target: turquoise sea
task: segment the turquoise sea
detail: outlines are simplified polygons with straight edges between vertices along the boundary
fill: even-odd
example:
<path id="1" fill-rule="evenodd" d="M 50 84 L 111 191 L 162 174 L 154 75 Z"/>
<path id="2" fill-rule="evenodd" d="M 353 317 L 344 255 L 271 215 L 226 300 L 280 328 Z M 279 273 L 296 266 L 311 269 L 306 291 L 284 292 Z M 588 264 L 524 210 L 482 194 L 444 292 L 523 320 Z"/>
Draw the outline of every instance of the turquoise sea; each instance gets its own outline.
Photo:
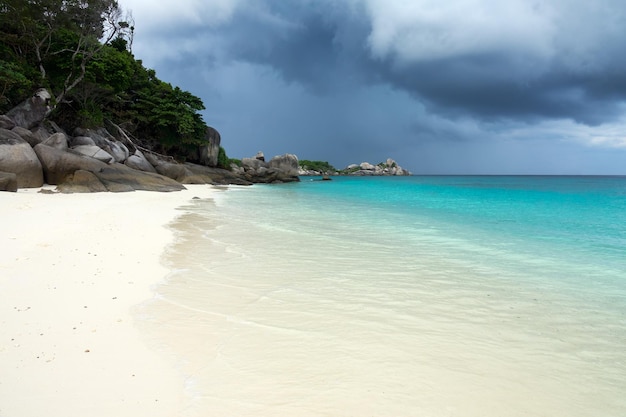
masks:
<path id="1" fill-rule="evenodd" d="M 158 300 L 145 307 L 146 329 L 177 360 L 188 379 L 189 415 L 276 416 L 473 416 L 626 417 L 626 177 L 486 176 L 415 176 L 411 177 L 333 177 L 332 182 L 303 177 L 300 183 L 229 188 L 209 200 L 193 200 L 173 226 L 178 239 L 165 257 L 173 272 L 158 290 Z"/>

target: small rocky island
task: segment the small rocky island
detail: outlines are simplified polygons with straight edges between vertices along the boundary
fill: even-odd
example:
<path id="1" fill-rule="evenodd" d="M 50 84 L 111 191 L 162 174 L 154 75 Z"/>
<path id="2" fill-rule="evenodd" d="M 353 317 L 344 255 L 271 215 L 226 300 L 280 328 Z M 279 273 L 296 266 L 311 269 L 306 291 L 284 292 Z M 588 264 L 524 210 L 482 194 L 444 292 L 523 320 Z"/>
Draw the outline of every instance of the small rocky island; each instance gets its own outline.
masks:
<path id="1" fill-rule="evenodd" d="M 357 176 L 409 176 L 413 174 L 399 165 L 394 160 L 389 158 L 384 162 L 374 165 L 368 162 L 363 162 L 359 164 L 354 164 L 348 165 L 344 170 L 328 169 L 312 169 L 305 164 L 300 164 L 299 168 L 298 175 L 303 176 L 340 176 L 344 175 Z"/>
<path id="2" fill-rule="evenodd" d="M 300 162 L 294 154 L 288 154 L 274 157 L 268 162 L 265 161 L 265 157 L 263 152 L 259 151 L 254 157 L 244 158 L 238 163 L 231 163 L 231 171 L 245 179 L 250 179 L 257 178 L 257 182 L 271 182 L 275 179 L 276 171 L 272 175 L 268 175 L 268 170 L 273 170 L 284 173 L 290 176 L 321 176 L 325 177 L 334 176 L 407 176 L 412 175 L 412 173 L 398 165 L 393 159 L 389 159 L 376 165 L 366 162 L 359 164 L 352 164 L 341 170 L 337 170 L 326 162 L 318 161 L 314 162 L 304 160 Z M 259 181 L 258 178 L 264 178 L 264 181 Z M 293 168 L 297 166 L 297 170 Z"/>

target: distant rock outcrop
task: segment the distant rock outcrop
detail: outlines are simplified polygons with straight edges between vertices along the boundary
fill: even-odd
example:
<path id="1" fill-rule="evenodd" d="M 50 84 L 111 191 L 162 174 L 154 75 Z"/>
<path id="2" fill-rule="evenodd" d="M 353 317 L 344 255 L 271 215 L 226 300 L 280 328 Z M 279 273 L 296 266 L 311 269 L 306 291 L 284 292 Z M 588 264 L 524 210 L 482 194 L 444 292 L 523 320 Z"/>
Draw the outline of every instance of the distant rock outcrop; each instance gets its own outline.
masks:
<path id="1" fill-rule="evenodd" d="M 340 176 L 344 175 L 355 176 L 406 176 L 413 175 L 409 171 L 401 167 L 392 159 L 387 159 L 387 160 L 376 165 L 374 165 L 368 162 L 363 162 L 359 164 L 352 164 L 341 170 L 314 170 L 300 166 L 298 170 L 299 175 L 314 176 Z"/>
<path id="2" fill-rule="evenodd" d="M 389 158 L 384 163 L 382 162 L 376 165 L 367 162 L 363 162 L 360 164 L 352 164 L 346 167 L 341 173 L 342 175 L 365 176 L 407 176 L 412 175 L 411 172 L 398 165 L 394 160 Z"/>
<path id="3" fill-rule="evenodd" d="M 231 165 L 233 171 L 244 178 L 244 179 L 253 183 L 277 183 L 294 182 L 299 181 L 298 159 L 296 155 L 290 154 L 286 154 L 274 157 L 267 163 L 263 153 L 259 152 L 254 158 L 243 158 L 241 161 L 241 166 Z"/>
<path id="4" fill-rule="evenodd" d="M 282 173 L 282 175 L 289 177 L 296 178 L 298 177 L 298 159 L 296 155 L 290 154 L 283 154 L 285 155 L 276 156 L 270 160 L 269 164 L 269 168 L 277 170 Z"/>

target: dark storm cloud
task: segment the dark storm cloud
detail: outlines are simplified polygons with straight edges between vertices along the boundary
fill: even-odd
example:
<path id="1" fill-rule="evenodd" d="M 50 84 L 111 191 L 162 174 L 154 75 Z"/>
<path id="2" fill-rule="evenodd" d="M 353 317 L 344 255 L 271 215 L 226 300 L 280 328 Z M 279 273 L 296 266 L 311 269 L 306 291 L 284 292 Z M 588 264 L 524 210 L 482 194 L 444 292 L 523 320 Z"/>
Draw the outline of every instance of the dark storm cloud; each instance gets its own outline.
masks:
<path id="1" fill-rule="evenodd" d="M 556 68 L 538 78 L 525 82 L 506 76 L 508 68 L 499 68 L 506 57 L 491 56 L 487 57 L 466 57 L 415 65 L 397 72 L 388 66 L 380 66 L 379 71 L 390 84 L 410 92 L 434 107 L 437 112 L 453 115 L 465 114 L 486 119 L 509 118 L 535 120 L 544 118 L 551 119 L 569 118 L 585 124 L 595 125 L 613 120 L 622 114 L 621 104 L 626 100 L 626 68 L 620 74 L 610 71 L 581 75 L 571 74 L 568 70 Z"/>
<path id="2" fill-rule="evenodd" d="M 300 2 L 263 2 L 262 13 L 257 9 L 239 9 L 228 24 L 210 30 L 212 36 L 219 36 L 223 43 L 221 50 L 229 59 L 270 66 L 279 72 L 287 82 L 301 83 L 315 93 L 321 93 L 333 88 L 342 88 L 347 72 L 357 76 L 363 74 L 362 64 L 366 54 L 364 42 L 368 28 L 365 21 L 354 16 L 347 7 L 339 7 L 340 3 L 331 6 L 323 1 L 315 3 L 316 7 L 304 7 Z"/>
<path id="3" fill-rule="evenodd" d="M 241 158 L 262 149 L 269 155 L 292 152 L 306 159 L 326 159 L 338 166 L 362 160 L 377 161 L 389 157 L 408 160 L 414 171 L 471 172 L 502 172 L 504 167 L 521 171 L 577 172 L 580 166 L 591 172 L 602 170 L 610 159 L 612 173 L 623 168 L 617 162 L 626 148 L 626 55 L 624 51 L 626 5 L 619 1 L 552 0 L 491 2 L 483 0 L 417 0 L 410 2 L 391 0 L 210 0 L 178 0 L 176 8 L 161 7 L 145 0 L 127 0 L 137 19 L 136 52 L 165 79 L 199 95 L 206 104 L 205 120 L 217 127 L 228 142 L 229 152 Z M 621 152 L 610 158 L 603 152 L 590 151 L 595 147 Z"/>
<path id="4" fill-rule="evenodd" d="M 368 38 L 374 29 L 364 7 L 357 4 L 324 1 L 306 2 L 265 1 L 252 8 L 238 8 L 226 23 L 204 30 L 207 41 L 218 38 L 219 53 L 230 59 L 264 65 L 274 68 L 288 82 L 300 83 L 316 94 L 324 94 L 354 83 L 384 83 L 407 92 L 417 99 L 433 107 L 433 111 L 453 116 L 464 115 L 490 120 L 499 118 L 546 119 L 570 118 L 582 123 L 594 125 L 613 120 L 622 114 L 620 106 L 626 98 L 626 60 L 622 45 L 626 32 L 593 37 L 608 43 L 596 46 L 603 52 L 583 51 L 586 55 L 576 56 L 577 52 L 566 49 L 577 42 L 574 37 L 562 45 L 556 35 L 541 40 L 552 43 L 550 56 L 536 55 L 514 44 L 509 47 L 505 44 L 490 48 L 474 47 L 470 45 L 458 53 L 436 52 L 413 59 L 404 52 L 390 52 L 381 57 L 374 56 Z M 577 36 L 574 30 L 558 36 Z M 601 28 L 603 22 L 587 22 Z M 568 59 L 581 61 L 567 63 Z"/>

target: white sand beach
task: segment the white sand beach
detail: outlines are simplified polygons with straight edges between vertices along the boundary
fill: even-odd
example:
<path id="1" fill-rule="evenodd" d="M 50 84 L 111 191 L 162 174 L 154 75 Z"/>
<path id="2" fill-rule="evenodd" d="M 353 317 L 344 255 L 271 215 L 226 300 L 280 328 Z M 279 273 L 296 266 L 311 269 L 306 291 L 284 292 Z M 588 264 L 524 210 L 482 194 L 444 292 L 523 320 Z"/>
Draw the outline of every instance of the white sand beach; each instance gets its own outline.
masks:
<path id="1" fill-rule="evenodd" d="M 127 417 L 180 416 L 185 400 L 183 375 L 176 369 L 175 363 L 151 347 L 138 329 L 132 314 L 133 307 L 155 296 L 152 289 L 168 272 L 160 260 L 165 247 L 173 240 L 173 233 L 165 226 L 181 213 L 175 209 L 194 197 L 207 198 L 215 191 L 211 186 L 190 186 L 186 191 L 170 193 L 147 192 L 83 194 L 41 194 L 38 189 L 24 189 L 16 193 L 0 193 L 0 214 L 3 222 L 0 235 L 0 417 L 58 416 Z"/>
<path id="2" fill-rule="evenodd" d="M 0 194 L 0 212 L 4 223 L 0 231 L 0 417 L 69 416 L 121 417 L 288 416 L 342 416 L 585 417 L 592 415 L 623 417 L 624 413 L 623 290 L 609 291 L 603 286 L 556 285 L 552 278 L 580 274 L 578 266 L 534 255 L 482 252 L 450 233 L 432 233 L 431 224 L 391 223 L 377 211 L 355 211 L 351 197 L 311 209 L 311 199 L 320 197 L 292 187 L 247 187 L 244 193 L 234 186 L 224 195 L 210 186 L 190 186 L 187 192 L 51 195 L 32 190 Z M 623 269 L 590 268 L 591 272 L 623 278 Z"/>

